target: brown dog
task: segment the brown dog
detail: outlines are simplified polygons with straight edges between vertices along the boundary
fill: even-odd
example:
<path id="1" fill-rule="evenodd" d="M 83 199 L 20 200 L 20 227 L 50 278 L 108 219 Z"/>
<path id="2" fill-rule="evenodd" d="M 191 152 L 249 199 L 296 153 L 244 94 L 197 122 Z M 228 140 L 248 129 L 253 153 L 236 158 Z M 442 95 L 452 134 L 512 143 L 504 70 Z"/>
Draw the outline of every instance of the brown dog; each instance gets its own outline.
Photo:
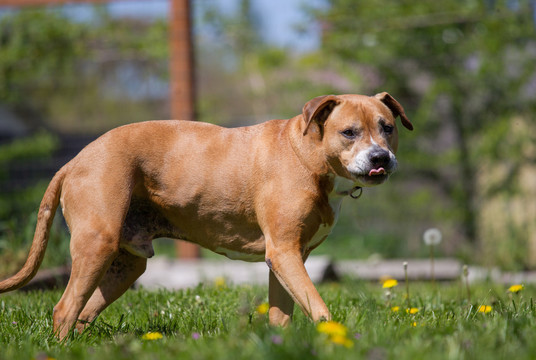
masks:
<path id="1" fill-rule="evenodd" d="M 386 92 L 372 97 L 358 95 L 320 96 L 305 104 L 302 114 L 288 120 L 275 120 L 249 127 L 228 129 L 204 123 L 181 121 L 156 121 L 127 125 L 110 131 L 86 147 L 54 176 L 41 202 L 35 234 L 27 261 L 18 273 L 0 283 L 0 293 L 13 290 L 26 284 L 35 274 L 44 256 L 51 224 L 59 201 L 71 234 L 72 273 L 67 288 L 54 310 L 54 328 L 61 339 L 75 326 L 80 331 L 111 303 L 124 293 L 145 270 L 147 258 L 154 256 L 152 240 L 160 236 L 190 241 L 233 259 L 252 261 L 265 260 L 269 268 L 269 318 L 271 324 L 284 325 L 290 321 L 295 301 L 314 321 L 330 318 L 330 314 L 306 272 L 304 262 L 310 252 L 327 237 L 337 218 L 342 199 L 361 187 L 382 184 L 396 168 L 397 132 L 395 117 L 400 116 L 403 125 L 412 131 L 412 126 L 399 103 Z"/>

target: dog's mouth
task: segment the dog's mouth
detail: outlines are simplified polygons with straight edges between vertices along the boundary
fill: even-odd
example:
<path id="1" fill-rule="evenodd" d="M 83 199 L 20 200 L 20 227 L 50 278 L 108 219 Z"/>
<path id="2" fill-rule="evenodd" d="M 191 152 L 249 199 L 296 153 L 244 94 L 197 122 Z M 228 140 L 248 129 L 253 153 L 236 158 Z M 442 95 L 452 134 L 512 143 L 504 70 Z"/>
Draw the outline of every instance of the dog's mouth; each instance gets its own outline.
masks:
<path id="1" fill-rule="evenodd" d="M 369 177 L 376 176 L 378 176 L 387 175 L 387 171 L 382 167 L 381 167 L 377 169 L 371 169 L 368 174 Z"/>
<path id="2" fill-rule="evenodd" d="M 355 174 L 355 176 L 359 182 L 365 186 L 371 186 L 380 184 L 384 182 L 389 178 L 390 172 L 383 167 L 376 168 L 370 169 L 368 173 Z"/>

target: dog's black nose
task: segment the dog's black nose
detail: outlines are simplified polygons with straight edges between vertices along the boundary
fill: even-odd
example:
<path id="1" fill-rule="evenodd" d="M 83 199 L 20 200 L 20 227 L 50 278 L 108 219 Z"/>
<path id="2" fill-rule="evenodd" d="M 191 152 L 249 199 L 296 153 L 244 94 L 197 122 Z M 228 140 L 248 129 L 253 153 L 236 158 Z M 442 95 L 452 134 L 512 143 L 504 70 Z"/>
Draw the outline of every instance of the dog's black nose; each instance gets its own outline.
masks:
<path id="1" fill-rule="evenodd" d="M 374 168 L 380 167 L 384 167 L 388 165 L 390 161 L 390 156 L 389 152 L 383 149 L 379 148 L 374 150 L 369 154 L 369 159 L 372 164 Z"/>

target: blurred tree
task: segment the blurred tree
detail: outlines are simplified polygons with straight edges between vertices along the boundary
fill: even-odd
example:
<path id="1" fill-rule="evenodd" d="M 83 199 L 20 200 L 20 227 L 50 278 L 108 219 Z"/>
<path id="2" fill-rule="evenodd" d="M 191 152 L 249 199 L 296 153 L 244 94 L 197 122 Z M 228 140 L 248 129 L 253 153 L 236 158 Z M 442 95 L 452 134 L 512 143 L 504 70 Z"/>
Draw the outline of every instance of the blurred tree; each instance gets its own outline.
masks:
<path id="1" fill-rule="evenodd" d="M 95 21 L 83 22 L 69 19 L 59 11 L 47 10 L 21 10 L 0 18 L 0 103 L 7 106 L 33 129 L 50 128 L 67 132 L 101 132 L 117 125 L 157 117 L 166 118 L 169 111 L 166 106 L 167 98 L 168 57 L 167 48 L 167 25 L 165 20 L 147 22 L 133 19 L 110 17 L 105 6 L 94 6 L 93 10 Z"/>
<path id="2" fill-rule="evenodd" d="M 83 28 L 55 14 L 42 12 L 28 12 L 24 11 L 14 16 L 4 16 L 0 21 L 0 101 L 11 108 L 20 118 L 34 128 L 46 126 L 42 112 L 43 98 L 37 95 L 43 91 L 48 92 L 55 91 L 60 85 L 61 74 L 72 71 L 74 64 L 73 60 L 84 53 L 83 41 L 79 41 L 82 35 Z"/>
<path id="3" fill-rule="evenodd" d="M 322 47 L 324 52 L 360 66 L 366 79 L 365 92 L 390 91 L 406 106 L 417 127 L 421 140 L 414 142 L 412 148 L 402 147 L 403 156 L 412 176 L 436 184 L 441 190 L 442 204 L 448 204 L 448 199 L 452 199 L 450 215 L 459 219 L 465 238 L 474 244 L 478 244 L 477 215 L 481 193 L 477 183 L 483 157 L 504 158 L 503 153 L 493 146 L 482 147 L 476 146 L 490 136 L 496 137 L 502 121 L 515 115 L 528 116 L 533 113 L 536 96 L 536 36 L 533 15 L 535 4 L 523 1 L 489 1 L 473 0 L 462 2 L 451 0 L 441 1 L 375 0 L 365 1 L 343 0 L 330 0 L 327 10 L 317 12 L 318 19 L 324 24 Z M 517 153 L 510 157 L 512 169 L 500 187 L 507 187 L 526 159 Z"/>
<path id="4" fill-rule="evenodd" d="M 304 103 L 313 97 L 328 93 L 353 92 L 355 76 L 351 76 L 352 71 L 345 67 L 344 63 L 334 59 L 328 59 L 321 53 L 301 54 L 290 48 L 286 48 L 270 44 L 267 37 L 261 30 L 263 21 L 268 21 L 253 7 L 255 3 L 249 0 L 240 0 L 234 11 L 226 12 L 214 2 L 204 2 L 198 4 L 199 15 L 198 19 L 197 46 L 199 105 L 201 120 L 230 125 L 244 125 L 276 118 L 285 118 L 299 114 Z"/>
<path id="5" fill-rule="evenodd" d="M 23 121 L 32 134 L 28 137 L 0 145 L 0 181 L 8 180 L 12 165 L 45 163 L 61 145 L 54 132 L 67 133 L 102 132 L 116 125 L 153 118 L 161 114 L 161 118 L 166 118 L 168 56 L 167 51 L 167 26 L 165 20 L 149 22 L 109 17 L 104 6 L 95 6 L 94 11 L 96 22 L 82 22 L 69 19 L 56 9 L 14 11 L 0 18 L 0 106 L 11 110 L 16 120 Z M 8 186 L 0 190 L 0 254 L 11 260 L 0 265 L 0 271 L 13 271 L 19 259 L 23 261 L 35 226 L 36 211 L 49 178 L 30 188 L 14 189 Z M 50 241 L 55 250 L 50 264 L 57 265 L 68 260 L 68 241 L 60 241 L 67 234 L 64 230 L 55 232 Z"/>

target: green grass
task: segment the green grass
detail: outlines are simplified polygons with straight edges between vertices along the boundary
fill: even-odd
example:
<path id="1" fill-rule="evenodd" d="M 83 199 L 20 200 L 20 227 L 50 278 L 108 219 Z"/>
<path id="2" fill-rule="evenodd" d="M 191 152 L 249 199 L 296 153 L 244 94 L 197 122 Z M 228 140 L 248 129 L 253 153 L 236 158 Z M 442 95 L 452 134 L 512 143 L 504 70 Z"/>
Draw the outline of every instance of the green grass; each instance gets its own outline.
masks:
<path id="1" fill-rule="evenodd" d="M 504 286 L 486 284 L 472 287 L 472 306 L 467 300 L 459 284 L 433 286 L 429 284 L 411 284 L 411 306 L 419 308 L 419 312 L 413 316 L 405 312 L 404 286 L 400 284 L 394 291 L 394 295 L 388 304 L 380 285 L 346 281 L 340 284 L 327 284 L 319 286 L 319 290 L 329 307 L 335 320 L 346 325 L 353 346 L 349 348 L 334 344 L 297 310 L 292 326 L 285 329 L 269 327 L 266 316 L 256 312 L 256 307 L 267 300 L 266 287 L 238 286 L 219 287 L 209 284 L 188 290 L 150 292 L 142 289 L 129 291 L 108 309 L 81 335 L 72 336 L 60 344 L 52 334 L 52 308 L 61 295 L 61 291 L 29 292 L 17 292 L 0 296 L 0 359 L 33 359 L 51 357 L 57 359 L 331 359 L 530 359 L 536 357 L 535 325 L 536 313 L 532 299 L 536 293 L 536 288 L 528 287 L 518 295 L 510 296 Z M 159 340 L 142 340 L 142 336 L 148 332 L 160 332 L 164 337 Z M 493 310 L 486 314 L 476 311 L 480 304 L 492 305 Z M 402 310 L 398 312 L 390 311 L 393 305 L 399 305 Z"/>

